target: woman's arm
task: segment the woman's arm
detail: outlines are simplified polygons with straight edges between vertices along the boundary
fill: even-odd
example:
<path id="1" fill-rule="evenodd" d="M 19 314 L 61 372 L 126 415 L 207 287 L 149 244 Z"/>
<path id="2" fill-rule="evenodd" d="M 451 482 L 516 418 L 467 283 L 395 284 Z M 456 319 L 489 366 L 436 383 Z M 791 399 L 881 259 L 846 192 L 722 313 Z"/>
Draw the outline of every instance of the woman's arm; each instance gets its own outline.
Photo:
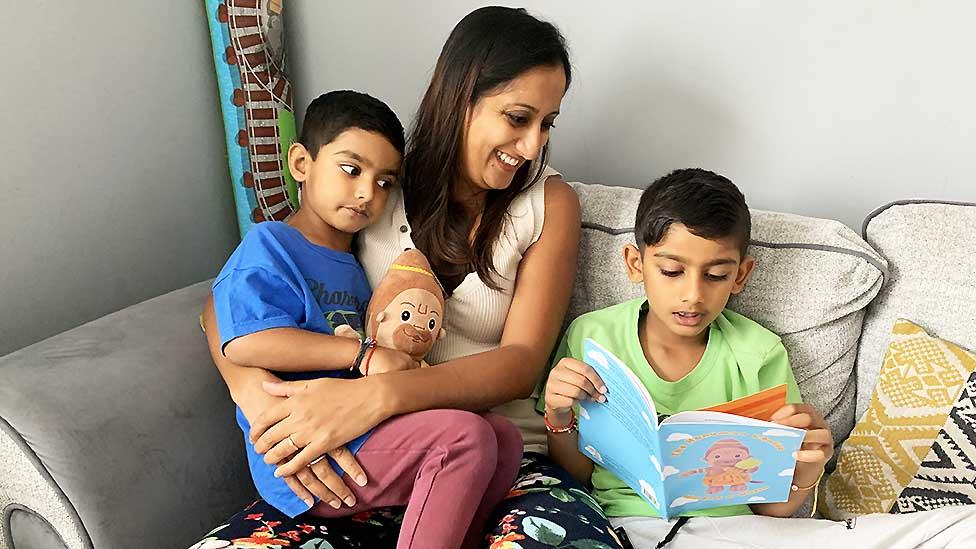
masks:
<path id="1" fill-rule="evenodd" d="M 258 452 L 266 452 L 290 433 L 308 444 L 305 450 L 280 469 L 287 475 L 298 470 L 322 453 L 357 436 L 390 416 L 434 408 L 454 408 L 479 411 L 531 395 L 544 369 L 560 328 L 575 280 L 580 224 L 580 206 L 575 191 L 560 178 L 552 176 L 545 183 L 545 217 L 541 236 L 525 253 L 519 265 L 513 298 L 498 348 L 447 362 L 434 367 L 381 374 L 356 380 L 315 380 L 294 384 L 293 396 L 253 424 L 252 434 L 260 437 L 254 446 Z M 355 401 L 365 395 L 372 397 L 367 405 Z M 320 403 L 310 411 L 309 402 Z M 335 422 L 336 417 L 344 418 L 340 425 Z M 328 400 L 318 396 L 328 393 Z"/>

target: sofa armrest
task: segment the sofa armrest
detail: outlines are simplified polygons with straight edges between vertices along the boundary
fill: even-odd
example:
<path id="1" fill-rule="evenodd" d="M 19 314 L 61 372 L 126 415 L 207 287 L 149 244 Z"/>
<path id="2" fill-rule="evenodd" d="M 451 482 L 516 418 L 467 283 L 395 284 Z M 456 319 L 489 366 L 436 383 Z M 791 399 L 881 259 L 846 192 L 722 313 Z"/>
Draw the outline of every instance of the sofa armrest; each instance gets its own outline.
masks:
<path id="1" fill-rule="evenodd" d="M 125 309 L 0 358 L 0 548 L 12 548 L 11 524 L 47 525 L 67 548 L 179 547 L 187 545 L 245 504 L 254 492 L 247 469 L 242 436 L 235 422 L 233 403 L 210 358 L 197 318 L 211 283 L 202 282 Z M 32 516 L 35 520 L 11 521 L 11 516 Z M 37 531 L 21 538 L 52 534 Z"/>

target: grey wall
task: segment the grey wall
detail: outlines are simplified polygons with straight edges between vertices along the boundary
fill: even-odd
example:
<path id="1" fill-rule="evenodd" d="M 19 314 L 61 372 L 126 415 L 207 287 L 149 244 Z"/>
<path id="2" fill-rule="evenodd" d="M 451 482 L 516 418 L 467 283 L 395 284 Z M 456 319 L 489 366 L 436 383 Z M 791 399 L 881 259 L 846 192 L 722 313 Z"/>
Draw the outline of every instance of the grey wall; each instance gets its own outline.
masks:
<path id="1" fill-rule="evenodd" d="M 3 162 L 0 181 L 0 355 L 125 306 L 214 275 L 238 241 L 203 2 L 162 3 L 140 0 L 123 2 L 4 2 L 0 46 L 4 61 L 0 101 L 0 156 Z"/>
<path id="2" fill-rule="evenodd" d="M 975 5 L 964 0 L 927 3 L 904 0 L 677 2 L 635 0 L 601 3 L 552 1 L 526 1 L 526 7 L 559 25 L 572 46 L 576 77 L 554 134 L 553 163 L 572 180 L 638 186 L 673 168 L 698 164 L 728 174 L 745 190 L 752 206 L 840 219 L 856 228 L 870 208 L 892 199 L 918 197 L 976 201 L 976 189 L 969 172 L 976 136 Z M 213 276 L 237 241 L 203 2 L 181 2 L 162 10 L 160 2 L 127 2 L 5 2 L 0 46 L 5 62 L 0 98 L 0 190 L 0 355 L 140 300 Z M 426 85 L 439 49 L 453 25 L 479 2 L 457 0 L 424 2 L 291 0 L 286 12 L 298 111 L 316 93 L 338 87 L 362 89 L 384 98 L 408 123 Z"/>
<path id="3" fill-rule="evenodd" d="M 976 144 L 976 31 L 976 3 L 963 0 L 931 2 L 901 0 L 659 1 L 572 2 L 527 0 L 519 4 L 558 25 L 570 43 L 576 74 L 553 134 L 553 164 L 571 180 L 641 187 L 671 169 L 696 165 L 725 173 L 740 185 L 753 207 L 838 219 L 858 229 L 864 216 L 877 205 L 896 199 L 918 197 L 976 201 L 976 185 L 972 165 Z M 398 2 L 365 0 L 295 1 L 288 3 L 287 20 L 298 111 L 317 93 L 342 86 L 364 90 L 388 101 L 406 123 L 412 119 L 444 39 L 458 20 L 483 2 L 450 0 Z"/>

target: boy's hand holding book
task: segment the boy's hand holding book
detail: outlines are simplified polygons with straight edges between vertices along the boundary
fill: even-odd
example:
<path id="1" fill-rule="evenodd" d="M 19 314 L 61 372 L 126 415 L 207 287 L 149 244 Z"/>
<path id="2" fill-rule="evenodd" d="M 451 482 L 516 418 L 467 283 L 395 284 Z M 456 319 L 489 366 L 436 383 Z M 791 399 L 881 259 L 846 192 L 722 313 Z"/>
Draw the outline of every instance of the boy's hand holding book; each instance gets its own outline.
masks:
<path id="1" fill-rule="evenodd" d="M 607 389 L 602 380 L 595 370 L 585 363 L 571 358 L 562 358 L 551 371 L 546 385 L 545 400 L 545 419 L 550 426 L 559 429 L 572 427 L 575 417 L 573 410 L 580 400 L 592 400 L 598 402 L 605 402 Z"/>
<path id="2" fill-rule="evenodd" d="M 794 476 L 794 485 L 804 490 L 818 483 L 826 462 L 833 456 L 834 446 L 832 436 L 824 418 L 816 408 L 809 404 L 791 404 L 782 407 L 773 414 L 770 421 L 781 425 L 805 429 L 806 433 L 801 448 L 796 453 L 797 463 Z"/>

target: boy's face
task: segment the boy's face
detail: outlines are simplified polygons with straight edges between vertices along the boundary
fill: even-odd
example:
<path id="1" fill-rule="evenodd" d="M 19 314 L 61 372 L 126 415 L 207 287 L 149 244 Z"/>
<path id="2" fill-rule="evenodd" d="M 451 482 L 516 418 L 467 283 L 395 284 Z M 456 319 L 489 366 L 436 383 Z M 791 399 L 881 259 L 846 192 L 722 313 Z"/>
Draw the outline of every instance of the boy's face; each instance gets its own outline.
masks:
<path id="1" fill-rule="evenodd" d="M 741 258 L 738 244 L 732 237 L 712 240 L 693 235 L 683 224 L 672 224 L 659 244 L 645 247 L 642 254 L 634 245 L 628 245 L 623 252 L 629 279 L 633 282 L 642 282 L 648 299 L 649 309 L 646 321 L 649 330 L 700 341 L 709 325 L 724 309 L 731 295 L 741 292 L 753 269 L 754 261 L 752 257 Z"/>
<path id="2" fill-rule="evenodd" d="M 340 134 L 329 143 L 321 147 L 314 159 L 306 148 L 297 142 L 289 149 L 289 167 L 296 180 L 302 183 L 300 212 L 304 211 L 331 228 L 351 235 L 371 224 L 383 212 L 391 186 L 396 183 L 402 157 L 389 141 L 379 133 L 370 132 L 357 128 L 350 128 Z"/>

